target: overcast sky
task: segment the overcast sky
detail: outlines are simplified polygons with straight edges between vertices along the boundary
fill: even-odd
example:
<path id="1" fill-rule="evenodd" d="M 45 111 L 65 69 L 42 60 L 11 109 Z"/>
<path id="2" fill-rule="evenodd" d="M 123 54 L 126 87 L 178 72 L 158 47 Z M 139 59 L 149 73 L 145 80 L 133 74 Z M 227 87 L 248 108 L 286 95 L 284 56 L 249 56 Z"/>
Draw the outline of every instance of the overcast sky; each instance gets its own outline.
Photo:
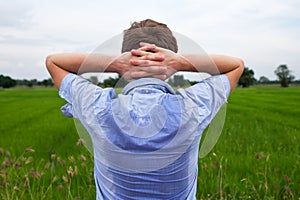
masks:
<path id="1" fill-rule="evenodd" d="M 57 0 L 46 1 L 36 0 L 0 0 L 0 73 L 16 79 L 36 79 L 40 80 L 50 77 L 45 68 L 44 61 L 48 54 L 64 52 L 91 52 L 99 45 L 113 36 L 121 33 L 124 29 L 128 28 L 131 22 L 151 18 L 157 21 L 165 23 L 174 31 L 184 35 L 195 41 L 208 53 L 215 53 L 236 56 L 244 59 L 246 66 L 254 70 L 256 79 L 264 75 L 272 80 L 277 79 L 273 71 L 281 64 L 286 64 L 296 77 L 300 80 L 300 0 L 253 0 L 249 1 L 233 0 L 180 0 L 153 0 L 149 1 L 123 0 L 110 0 L 106 1 L 96 0 L 77 1 Z"/>

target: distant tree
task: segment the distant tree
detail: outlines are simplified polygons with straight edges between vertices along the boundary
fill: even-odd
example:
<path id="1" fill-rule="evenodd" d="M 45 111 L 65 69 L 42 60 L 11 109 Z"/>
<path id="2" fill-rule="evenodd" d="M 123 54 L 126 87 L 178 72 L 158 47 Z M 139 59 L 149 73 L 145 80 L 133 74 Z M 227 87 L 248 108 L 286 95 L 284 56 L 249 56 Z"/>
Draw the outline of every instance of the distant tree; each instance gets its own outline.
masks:
<path id="1" fill-rule="evenodd" d="M 279 66 L 278 66 L 276 70 L 274 72 L 278 77 L 280 83 L 282 87 L 288 87 L 291 82 L 293 81 L 295 77 L 290 73 L 292 72 L 288 69 L 287 65 L 283 64 Z"/>
<path id="2" fill-rule="evenodd" d="M 26 85 L 28 87 L 34 87 L 32 86 L 36 83 L 36 79 L 30 80 L 24 79 L 23 81 L 23 85 Z"/>
<path id="3" fill-rule="evenodd" d="M 265 84 L 270 83 L 270 81 L 267 77 L 263 76 L 260 77 L 258 82 L 261 84 Z"/>
<path id="4" fill-rule="evenodd" d="M 0 75 L 0 87 L 7 88 L 13 87 L 16 86 L 16 80 L 12 79 L 11 77 L 7 76 Z"/>
<path id="5" fill-rule="evenodd" d="M 35 86 L 39 84 L 38 83 L 37 79 L 31 79 L 30 81 L 34 87 Z"/>
<path id="6" fill-rule="evenodd" d="M 53 80 L 50 78 L 48 79 L 43 79 L 45 80 L 41 81 L 41 85 L 46 86 L 44 87 L 52 86 L 50 87 L 54 86 Z"/>
<path id="7" fill-rule="evenodd" d="M 187 81 L 185 80 L 183 75 L 174 75 L 173 80 L 173 86 L 177 86 L 176 87 L 180 86 L 181 87 L 187 84 Z"/>
<path id="8" fill-rule="evenodd" d="M 247 67 L 245 67 L 243 72 L 238 82 L 238 85 L 244 87 L 249 87 L 249 86 L 254 84 L 256 80 L 255 81 L 254 75 L 254 71 L 251 69 Z"/>
<path id="9" fill-rule="evenodd" d="M 97 85 L 98 84 L 98 80 L 97 76 L 91 76 L 89 79 L 91 82 Z"/>
<path id="10" fill-rule="evenodd" d="M 175 75 L 174 78 L 174 85 L 177 86 L 184 86 L 185 83 L 183 75 Z"/>
<path id="11" fill-rule="evenodd" d="M 188 80 L 189 85 L 194 85 L 200 82 L 198 81 L 194 81 Z"/>
<path id="12" fill-rule="evenodd" d="M 115 86 L 116 82 L 117 84 L 118 79 L 117 79 L 110 77 L 109 78 L 104 80 L 103 83 L 104 87 L 111 87 Z"/>
<path id="13" fill-rule="evenodd" d="M 27 80 L 25 79 L 21 80 L 15 80 L 17 81 L 17 85 L 26 85 Z"/>

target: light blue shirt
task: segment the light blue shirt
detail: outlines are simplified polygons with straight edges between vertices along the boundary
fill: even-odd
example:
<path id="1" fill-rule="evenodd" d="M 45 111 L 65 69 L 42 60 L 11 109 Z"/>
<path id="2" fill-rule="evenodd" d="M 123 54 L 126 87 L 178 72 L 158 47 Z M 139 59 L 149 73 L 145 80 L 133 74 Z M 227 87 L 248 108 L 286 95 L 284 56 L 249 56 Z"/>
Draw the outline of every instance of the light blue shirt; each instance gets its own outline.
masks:
<path id="1" fill-rule="evenodd" d="M 97 199 L 107 199 L 111 200 L 120 199 L 172 199 L 176 200 L 195 199 L 198 173 L 198 155 L 199 145 L 202 133 L 211 121 L 222 105 L 226 103 L 230 90 L 229 80 L 226 75 L 213 76 L 185 89 L 180 89 L 175 93 L 167 83 L 153 78 L 144 78 L 131 82 L 123 89 L 122 94 L 117 95 L 113 88 L 101 88 L 74 74 L 68 74 L 62 82 L 59 94 L 68 102 L 62 109 L 63 115 L 79 119 L 89 133 L 93 143 L 94 151 L 94 172 L 96 187 Z"/>

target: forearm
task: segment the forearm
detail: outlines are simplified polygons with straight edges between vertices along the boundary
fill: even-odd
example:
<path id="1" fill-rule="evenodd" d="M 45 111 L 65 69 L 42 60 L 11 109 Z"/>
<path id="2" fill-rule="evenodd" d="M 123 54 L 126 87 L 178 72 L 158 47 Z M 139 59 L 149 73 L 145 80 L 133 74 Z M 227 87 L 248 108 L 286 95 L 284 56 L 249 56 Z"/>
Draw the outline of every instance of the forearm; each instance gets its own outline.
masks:
<path id="1" fill-rule="evenodd" d="M 186 55 L 183 57 L 187 60 L 186 62 L 182 62 L 182 66 L 181 70 L 184 71 L 200 72 L 204 72 L 208 73 L 212 75 L 225 74 L 228 78 L 230 82 L 230 86 L 231 90 L 235 87 L 235 85 L 239 79 L 244 69 L 244 64 L 243 60 L 239 59 L 239 58 L 222 55 Z"/>
<path id="2" fill-rule="evenodd" d="M 204 72 L 212 75 L 223 74 L 224 74 L 233 70 L 237 68 L 242 65 L 243 65 L 242 60 L 234 57 L 232 57 L 221 55 L 182 55 L 182 57 L 186 59 L 186 61 L 182 61 L 180 67 L 178 71 Z"/>
<path id="3" fill-rule="evenodd" d="M 88 72 L 118 72 L 117 67 L 113 65 L 109 65 L 116 57 L 102 55 L 92 54 L 77 54 L 71 53 L 69 54 L 55 54 L 47 56 L 46 61 L 46 66 L 57 88 L 59 89 L 62 80 L 67 73 L 82 74 Z"/>
<path id="4" fill-rule="evenodd" d="M 116 69 L 109 65 L 115 58 L 114 56 L 110 56 L 95 54 L 82 54 L 78 53 L 78 54 L 74 53 L 66 54 L 68 53 L 65 53 L 61 54 L 57 54 L 49 55 L 46 60 L 47 69 L 48 68 L 55 67 L 55 66 L 70 73 L 80 74 L 88 72 L 116 72 Z"/>

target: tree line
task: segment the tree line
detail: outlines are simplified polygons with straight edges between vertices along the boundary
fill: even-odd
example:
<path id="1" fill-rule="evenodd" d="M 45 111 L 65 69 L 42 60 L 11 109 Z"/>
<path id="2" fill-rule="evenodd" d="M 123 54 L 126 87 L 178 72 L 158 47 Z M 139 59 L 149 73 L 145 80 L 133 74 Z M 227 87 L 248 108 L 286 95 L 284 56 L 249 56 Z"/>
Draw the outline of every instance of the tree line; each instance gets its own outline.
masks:
<path id="1" fill-rule="evenodd" d="M 238 82 L 238 86 L 244 87 L 248 87 L 255 84 L 279 84 L 283 87 L 288 87 L 290 83 L 292 83 L 293 82 L 295 78 L 292 74 L 292 73 L 285 64 L 283 64 L 278 66 L 274 72 L 276 75 L 278 79 L 276 80 L 270 80 L 265 76 L 261 76 L 258 80 L 254 78 L 255 74 L 253 70 L 248 67 L 245 67 L 243 72 Z M 100 86 L 105 87 L 123 87 L 128 83 L 120 77 L 116 78 L 112 78 L 110 77 L 102 82 L 98 82 L 97 77 L 95 76 L 90 78 L 90 82 L 91 81 Z M 182 87 L 195 84 L 198 82 L 196 81 L 191 81 L 186 79 L 185 80 L 183 75 L 174 75 L 168 79 L 168 82 L 171 86 L 176 87 Z M 300 80 L 296 81 L 294 82 L 296 83 L 300 83 Z"/>
<path id="2" fill-rule="evenodd" d="M 254 71 L 251 69 L 247 67 L 246 66 L 238 82 L 238 85 L 244 87 L 249 87 L 250 85 L 257 84 L 278 84 L 278 82 L 281 86 L 282 87 L 288 87 L 290 83 L 291 83 L 294 81 L 295 77 L 285 64 L 281 64 L 283 65 L 279 65 L 274 72 L 278 79 L 274 81 L 269 80 L 267 77 L 263 76 L 260 77 L 257 81 L 254 77 Z M 295 82 L 300 82 L 299 80 Z"/>
<path id="3" fill-rule="evenodd" d="M 254 84 L 279 84 L 283 87 L 287 87 L 293 82 L 295 78 L 292 73 L 285 64 L 283 64 L 278 66 L 274 72 L 279 80 L 271 81 L 267 77 L 261 76 L 257 81 L 254 77 L 254 71 L 248 67 L 245 68 L 238 82 L 238 86 L 244 87 L 248 87 Z M 0 87 L 7 88 L 18 86 L 25 86 L 29 87 L 38 86 L 52 87 L 54 84 L 51 78 L 40 81 L 36 79 L 28 80 L 25 79 L 21 80 L 14 80 L 8 76 L 0 75 Z M 92 76 L 88 79 L 92 82 L 102 87 L 124 87 L 128 82 L 121 77 L 114 78 L 110 77 L 101 82 L 98 82 L 98 78 L 96 76 Z M 192 81 L 185 79 L 183 75 L 175 75 L 168 79 L 168 83 L 172 86 L 177 87 L 182 87 L 195 84 L 198 81 Z M 296 83 L 300 83 L 300 80 L 297 80 Z"/>
<path id="4" fill-rule="evenodd" d="M 9 88 L 17 86 L 28 86 L 26 87 L 41 86 L 50 87 L 54 86 L 54 84 L 51 78 L 45 79 L 41 81 L 36 80 L 38 79 L 33 79 L 29 80 L 25 79 L 20 80 L 18 79 L 12 79 L 12 78 L 8 76 L 0 75 L 0 87 L 5 88 Z"/>

